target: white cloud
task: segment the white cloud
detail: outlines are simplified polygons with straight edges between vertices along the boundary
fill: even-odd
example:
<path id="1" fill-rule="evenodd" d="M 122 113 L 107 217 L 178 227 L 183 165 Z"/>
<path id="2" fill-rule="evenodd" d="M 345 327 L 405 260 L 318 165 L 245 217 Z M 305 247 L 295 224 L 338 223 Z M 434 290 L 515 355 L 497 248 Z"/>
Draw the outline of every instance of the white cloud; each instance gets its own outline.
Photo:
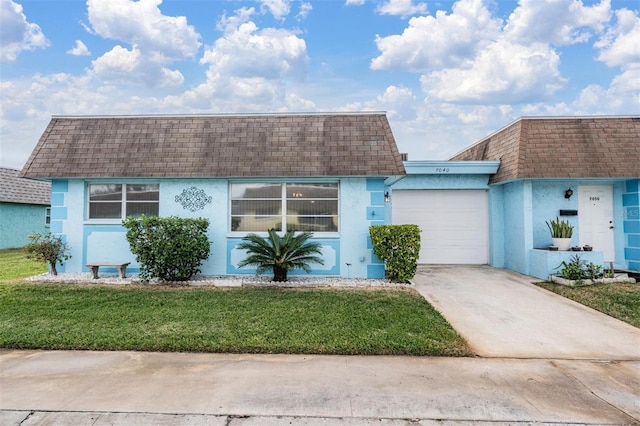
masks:
<path id="1" fill-rule="evenodd" d="M 132 84 L 150 87 L 173 87 L 181 85 L 184 80 L 183 74 L 176 70 L 171 70 L 154 62 L 150 61 L 142 56 L 139 49 L 135 46 L 131 51 L 119 45 L 92 62 L 92 69 L 88 74 L 104 82 L 116 82 L 126 84 Z"/>
<path id="2" fill-rule="evenodd" d="M 390 119 L 406 121 L 409 120 L 413 120 L 418 116 L 415 108 L 416 98 L 410 89 L 405 87 L 398 87 L 394 85 L 387 87 L 384 93 L 376 98 L 377 109 L 386 110 Z"/>
<path id="3" fill-rule="evenodd" d="M 90 56 L 91 54 L 86 45 L 80 40 L 76 40 L 76 43 L 74 47 L 66 52 L 67 53 L 74 56 Z"/>
<path id="4" fill-rule="evenodd" d="M 407 27 L 401 35 L 393 35 L 385 37 L 376 37 L 376 44 L 381 54 L 372 60 L 371 65 L 372 70 L 393 69 L 422 72 L 430 70 L 458 66 L 464 63 L 475 55 L 478 49 L 497 37 L 500 33 L 501 20 L 492 17 L 490 13 L 481 0 L 460 0 L 453 5 L 451 14 L 441 11 L 436 12 L 435 16 L 423 16 L 410 19 Z"/>
<path id="5" fill-rule="evenodd" d="M 0 41 L 0 62 L 14 62 L 20 52 L 37 48 L 44 48 L 49 46 L 49 42 L 46 38 L 37 24 L 28 22 L 21 5 L 10 0 L 0 0 Z"/>
<path id="6" fill-rule="evenodd" d="M 377 12 L 383 15 L 393 15 L 405 17 L 414 15 L 427 13 L 427 7 L 426 3 L 413 4 L 413 0 L 387 0 L 376 8 Z"/>
<path id="7" fill-rule="evenodd" d="M 251 8 L 241 8 L 232 16 L 223 16 L 216 26 L 225 33 L 213 45 L 206 48 L 200 62 L 208 66 L 206 74 L 207 81 L 182 94 L 167 96 L 162 102 L 163 108 L 187 108 L 204 109 L 210 111 L 253 111 L 298 109 L 312 106 L 313 103 L 296 94 L 287 92 L 287 83 L 290 79 L 297 81 L 305 78 L 309 60 L 304 39 L 298 37 L 296 32 L 284 29 L 268 28 L 260 29 L 250 18 L 256 11 Z"/>
<path id="8" fill-rule="evenodd" d="M 302 20 L 306 19 L 311 12 L 313 8 L 312 4 L 308 2 L 302 2 L 300 6 L 300 10 L 297 16 L 296 16 L 298 20 Z"/>
<path id="9" fill-rule="evenodd" d="M 565 82 L 558 69 L 561 57 L 547 45 L 543 44 L 520 45 L 499 39 L 480 52 L 468 66 L 459 68 L 451 68 L 421 76 L 422 89 L 430 96 L 446 102 L 491 103 L 503 104 L 528 102 L 548 98 L 558 90 Z"/>
<path id="10" fill-rule="evenodd" d="M 595 32 L 602 31 L 606 23 L 610 20 L 611 10 L 610 0 L 603 0 L 599 3 L 592 6 L 585 6 L 581 0 L 520 0 L 519 5 L 510 15 L 504 29 L 505 36 L 513 41 L 525 44 L 541 42 L 561 46 L 584 42 L 593 36 Z"/>
<path id="11" fill-rule="evenodd" d="M 285 18 L 290 12 L 290 4 L 289 0 L 261 0 L 261 13 L 271 13 L 275 19 L 281 20 Z"/>
<path id="12" fill-rule="evenodd" d="M 597 59 L 612 67 L 619 66 L 624 68 L 632 64 L 636 64 L 640 63 L 640 16 L 629 10 L 623 9 L 616 12 L 617 23 L 614 27 L 610 28 L 604 36 L 593 45 L 601 51 Z"/>
<path id="13" fill-rule="evenodd" d="M 123 0 L 87 0 L 89 19 L 93 29 L 100 36 L 124 42 L 138 47 L 151 60 L 164 63 L 191 57 L 196 54 L 201 45 L 199 35 L 192 26 L 187 23 L 187 19 L 183 16 L 172 17 L 163 15 L 158 7 L 162 0 L 141 0 L 137 1 Z"/>
<path id="14" fill-rule="evenodd" d="M 183 83 L 184 78 L 180 71 L 167 68 L 166 64 L 192 57 L 197 53 L 201 45 L 199 35 L 183 16 L 174 17 L 163 15 L 157 6 L 161 4 L 161 0 L 112 0 L 108 1 L 94 0 L 87 0 L 88 13 L 92 31 L 97 35 L 129 44 L 131 49 L 117 45 L 93 62 L 93 68 L 89 74 L 108 82 L 110 81 L 150 87 L 174 87 Z"/>
<path id="15" fill-rule="evenodd" d="M 303 77 L 306 73 L 308 58 L 306 51 L 306 43 L 293 32 L 283 29 L 275 29 L 271 28 L 259 29 L 254 22 L 249 21 L 241 24 L 232 31 L 228 28 L 226 34 L 215 42 L 213 46 L 205 50 L 201 63 L 210 65 L 208 76 L 225 75 L 250 78 L 258 76 L 270 79 L 279 79 L 289 77 Z"/>
<path id="16" fill-rule="evenodd" d="M 365 4 L 365 0 L 345 0 L 345 5 L 348 6 L 360 6 Z"/>

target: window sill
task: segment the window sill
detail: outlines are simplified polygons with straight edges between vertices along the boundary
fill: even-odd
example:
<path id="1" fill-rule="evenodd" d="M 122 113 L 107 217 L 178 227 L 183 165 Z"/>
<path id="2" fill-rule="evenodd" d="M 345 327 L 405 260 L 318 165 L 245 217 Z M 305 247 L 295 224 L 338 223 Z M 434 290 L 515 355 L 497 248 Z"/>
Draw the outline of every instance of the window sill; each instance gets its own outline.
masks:
<path id="1" fill-rule="evenodd" d="M 83 221 L 83 225 L 117 225 L 122 226 L 122 219 L 89 219 Z"/>
<path id="2" fill-rule="evenodd" d="M 265 232 L 240 232 L 232 231 L 227 233 L 227 238 L 231 239 L 238 238 L 242 238 L 250 234 L 255 234 L 262 237 L 267 237 L 269 233 Z M 340 232 L 312 232 L 313 236 L 312 237 L 313 240 L 322 239 L 333 239 L 340 238 Z M 282 231 L 277 233 L 281 236 L 285 234 Z"/>

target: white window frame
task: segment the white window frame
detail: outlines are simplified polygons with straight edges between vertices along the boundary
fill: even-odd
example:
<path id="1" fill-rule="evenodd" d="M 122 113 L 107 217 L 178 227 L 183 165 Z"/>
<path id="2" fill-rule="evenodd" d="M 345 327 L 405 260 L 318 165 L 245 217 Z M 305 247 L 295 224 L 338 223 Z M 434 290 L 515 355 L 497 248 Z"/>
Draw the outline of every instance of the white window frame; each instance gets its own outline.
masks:
<path id="1" fill-rule="evenodd" d="M 331 237 L 339 235 L 341 223 L 341 185 L 339 180 L 330 180 L 308 181 L 302 179 L 293 181 L 233 181 L 229 182 L 229 193 L 228 227 L 228 231 L 231 235 L 238 236 L 253 233 L 260 235 L 266 235 L 268 231 L 236 231 L 232 230 L 233 223 L 232 204 L 234 200 L 232 193 L 232 186 L 235 184 L 251 184 L 280 185 L 281 189 L 280 198 L 271 200 L 278 200 L 281 204 L 280 217 L 282 225 L 282 229 L 277 233 L 285 234 L 287 227 L 287 185 L 310 184 L 328 184 L 335 185 L 337 190 L 337 198 L 329 198 L 326 200 L 335 200 L 337 205 L 337 231 L 311 231 L 315 236 L 324 237 Z"/>
<path id="2" fill-rule="evenodd" d="M 156 182 L 101 182 L 97 181 L 87 183 L 86 188 L 86 220 L 92 222 L 115 222 L 119 223 L 126 219 L 127 203 L 142 203 L 157 204 L 158 208 L 158 215 L 160 210 L 160 184 Z M 120 203 L 120 218 L 109 218 L 91 217 L 90 214 L 92 200 L 91 202 L 90 187 L 93 185 L 121 185 L 121 198 L 119 201 L 115 200 L 107 201 L 113 203 Z M 157 186 L 158 194 L 158 200 L 131 200 L 127 201 L 127 185 L 153 185 Z"/>

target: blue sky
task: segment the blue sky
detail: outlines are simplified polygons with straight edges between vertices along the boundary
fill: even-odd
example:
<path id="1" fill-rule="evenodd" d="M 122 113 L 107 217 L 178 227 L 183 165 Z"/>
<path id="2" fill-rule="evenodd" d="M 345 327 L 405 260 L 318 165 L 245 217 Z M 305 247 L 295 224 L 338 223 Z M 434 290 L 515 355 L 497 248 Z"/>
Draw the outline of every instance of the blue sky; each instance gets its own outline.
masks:
<path id="1" fill-rule="evenodd" d="M 414 160 L 442 160 L 523 116 L 640 115 L 640 2 L 636 0 L 470 0 L 444 1 L 390 0 L 257 1 L 215 0 L 0 0 L 0 166 L 22 168 L 52 115 L 167 114 L 367 111 L 386 111 L 400 150 Z"/>

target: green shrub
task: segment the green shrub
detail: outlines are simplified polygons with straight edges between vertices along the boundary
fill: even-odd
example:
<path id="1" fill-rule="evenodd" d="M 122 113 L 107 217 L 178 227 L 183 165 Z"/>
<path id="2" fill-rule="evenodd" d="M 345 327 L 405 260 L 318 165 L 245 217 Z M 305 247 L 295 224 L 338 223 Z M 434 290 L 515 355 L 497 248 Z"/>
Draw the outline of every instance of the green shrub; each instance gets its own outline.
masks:
<path id="1" fill-rule="evenodd" d="M 209 221 L 203 218 L 190 218 L 143 216 L 138 218 L 130 217 L 123 221 L 123 226 L 127 229 L 126 238 L 129 243 L 131 251 L 136 256 L 136 260 L 140 263 L 140 277 L 145 280 L 155 278 L 165 281 L 186 281 L 199 272 L 202 261 L 208 258 L 210 253 L 210 243 L 207 237 L 207 232 Z"/>
<path id="2" fill-rule="evenodd" d="M 248 256 L 238 264 L 239 269 L 245 266 L 257 266 L 257 274 L 261 274 L 271 269 L 274 274 L 273 281 L 280 282 L 287 281 L 288 271 L 292 269 L 301 269 L 309 273 L 311 269 L 308 263 L 324 264 L 324 260 L 318 255 L 322 255 L 320 243 L 307 241 L 312 237 L 312 233 L 306 232 L 295 235 L 295 231 L 287 231 L 281 238 L 274 229 L 269 229 L 266 239 L 256 234 L 249 234 L 243 238 L 243 242 L 237 248 L 247 250 Z"/>
<path id="3" fill-rule="evenodd" d="M 57 275 L 57 263 L 63 264 L 67 260 L 71 258 L 71 256 L 68 252 L 68 248 L 60 236 L 55 236 L 50 233 L 44 235 L 38 233 L 27 236 L 32 242 L 24 246 L 28 258 L 33 260 L 47 262 L 51 268 L 51 272 L 53 275 Z"/>
<path id="4" fill-rule="evenodd" d="M 601 265 L 597 265 L 593 263 L 587 263 L 581 259 L 579 255 L 577 254 L 572 255 L 569 262 L 563 261 L 561 263 L 556 269 L 560 269 L 560 277 L 571 280 L 580 281 L 584 279 L 596 279 L 604 277 L 603 267 Z"/>
<path id="5" fill-rule="evenodd" d="M 414 277 L 416 271 L 420 248 L 420 228 L 416 225 L 407 224 L 409 225 L 375 225 L 370 227 L 370 234 L 373 246 L 374 254 L 380 259 L 385 262 L 385 266 L 388 277 L 391 281 L 403 283 L 408 281 Z"/>

